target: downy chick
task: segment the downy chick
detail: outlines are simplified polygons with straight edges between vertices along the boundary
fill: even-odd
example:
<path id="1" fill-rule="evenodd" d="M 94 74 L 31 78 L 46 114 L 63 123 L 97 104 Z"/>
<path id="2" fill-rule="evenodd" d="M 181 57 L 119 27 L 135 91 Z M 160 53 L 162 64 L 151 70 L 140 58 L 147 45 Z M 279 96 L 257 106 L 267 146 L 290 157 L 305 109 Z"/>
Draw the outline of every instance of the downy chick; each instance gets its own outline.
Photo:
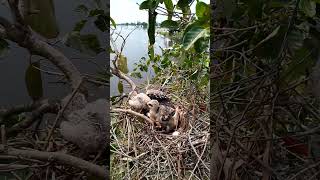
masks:
<path id="1" fill-rule="evenodd" d="M 147 103 L 147 104 L 149 108 L 149 113 L 147 115 L 156 125 L 156 127 L 161 127 L 160 121 L 161 123 L 161 117 L 159 112 L 160 108 L 159 102 L 156 100 L 152 100 Z"/>
<path id="2" fill-rule="evenodd" d="M 136 94 L 138 93 L 135 91 L 131 93 L 130 96 L 131 97 L 128 103 L 129 103 L 130 107 L 135 111 L 141 113 L 144 111 L 146 111 L 148 108 L 147 103 L 152 100 L 145 94 L 143 93 Z"/>

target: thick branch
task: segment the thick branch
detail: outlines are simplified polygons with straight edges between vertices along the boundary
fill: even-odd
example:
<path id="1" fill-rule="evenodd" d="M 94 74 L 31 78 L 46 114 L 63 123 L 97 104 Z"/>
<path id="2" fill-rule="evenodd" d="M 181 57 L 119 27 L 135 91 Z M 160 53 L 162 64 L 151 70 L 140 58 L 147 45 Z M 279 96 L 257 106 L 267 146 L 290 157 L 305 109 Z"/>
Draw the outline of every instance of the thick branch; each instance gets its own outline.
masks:
<path id="1" fill-rule="evenodd" d="M 122 72 L 119 70 L 120 69 L 110 67 L 111 71 L 111 73 L 120 78 L 121 79 L 125 80 L 131 87 L 132 91 L 135 91 L 136 90 L 136 86 L 134 82 L 127 76 Z"/>
<path id="2" fill-rule="evenodd" d="M 27 158 L 30 159 L 35 159 L 43 161 L 52 161 L 52 160 L 56 161 L 61 164 L 67 165 L 80 169 L 89 173 L 105 179 L 108 180 L 109 178 L 108 173 L 109 175 L 108 170 L 102 167 L 89 162 L 73 156 L 64 153 L 56 152 L 46 152 L 38 151 L 26 150 L 22 150 L 10 148 L 7 154 L 9 155 Z"/>
<path id="3" fill-rule="evenodd" d="M 56 104 L 52 104 L 46 103 L 44 104 L 43 104 L 37 109 L 33 111 L 32 111 L 31 115 L 22 121 L 16 124 L 10 128 L 8 130 L 8 134 L 10 134 L 18 132 L 26 128 L 27 128 L 33 124 L 35 120 L 42 116 L 44 113 L 53 112 L 51 113 L 56 113 L 58 108 Z"/>
<path id="4" fill-rule="evenodd" d="M 137 116 L 141 118 L 142 118 L 148 122 L 153 125 L 153 121 L 146 116 L 144 116 L 144 115 L 134 111 L 127 109 L 123 109 L 118 108 L 114 109 L 111 109 L 111 112 L 120 112 L 132 114 L 132 115 Z"/>

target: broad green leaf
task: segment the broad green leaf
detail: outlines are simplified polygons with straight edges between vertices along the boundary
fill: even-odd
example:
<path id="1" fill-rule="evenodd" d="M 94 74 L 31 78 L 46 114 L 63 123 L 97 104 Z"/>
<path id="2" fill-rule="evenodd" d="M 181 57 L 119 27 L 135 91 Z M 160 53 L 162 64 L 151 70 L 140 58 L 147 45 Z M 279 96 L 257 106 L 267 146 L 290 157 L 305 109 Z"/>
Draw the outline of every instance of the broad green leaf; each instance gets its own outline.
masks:
<path id="1" fill-rule="evenodd" d="M 85 25 L 87 21 L 88 20 L 82 20 L 77 23 L 76 24 L 73 30 L 73 31 L 77 31 L 80 32 L 83 28 Z"/>
<path id="2" fill-rule="evenodd" d="M 56 21 L 54 5 L 53 0 L 24 0 L 25 5 L 23 10 L 24 14 L 25 22 L 35 31 L 43 36 L 47 38 L 55 38 L 58 36 L 59 32 L 58 26 Z"/>
<path id="3" fill-rule="evenodd" d="M 300 0 L 299 7 L 306 15 L 310 17 L 314 17 L 316 13 L 316 3 L 314 1 L 310 0 Z"/>
<path id="4" fill-rule="evenodd" d="M 168 20 L 171 20 L 172 18 L 174 7 L 172 0 L 165 0 L 163 1 L 167 10 L 168 14 Z"/>
<path id="5" fill-rule="evenodd" d="M 149 2 L 151 1 L 148 0 L 146 0 L 142 2 L 139 7 L 140 10 L 147 9 L 149 9 Z"/>
<path id="6" fill-rule="evenodd" d="M 75 32 L 75 31 L 68 34 L 67 35 L 63 40 L 63 43 L 69 47 L 71 47 L 81 52 L 86 53 L 90 55 L 94 55 L 99 53 L 104 50 L 100 47 L 100 43 L 96 35 L 94 34 L 88 34 L 82 35 L 78 32 Z"/>
<path id="7" fill-rule="evenodd" d="M 25 76 L 25 81 L 27 90 L 29 95 L 33 100 L 37 100 L 41 98 L 43 95 L 43 90 L 41 73 L 39 69 L 40 67 L 40 62 L 34 62 L 30 64 L 26 71 Z"/>
<path id="8" fill-rule="evenodd" d="M 147 0 L 143 2 L 142 2 L 139 7 L 140 10 L 147 9 L 151 10 L 155 10 L 159 3 L 159 1 L 157 0 Z"/>
<path id="9" fill-rule="evenodd" d="M 179 0 L 177 4 L 177 6 L 181 9 L 182 9 L 189 6 L 189 4 L 193 1 L 191 0 Z"/>
<path id="10" fill-rule="evenodd" d="M 127 58 L 125 56 L 121 55 L 117 61 L 117 65 L 120 71 L 126 74 L 129 72 L 127 62 Z"/>
<path id="11" fill-rule="evenodd" d="M 108 28 L 109 22 L 108 24 L 109 17 L 105 15 L 99 15 L 95 21 L 94 22 L 95 26 L 101 31 L 103 32 L 107 31 L 109 27 Z"/>
<path id="12" fill-rule="evenodd" d="M 204 28 L 199 26 L 195 26 L 193 27 L 187 32 L 185 34 L 183 38 L 183 47 L 187 50 L 199 39 L 203 37 L 205 37 L 206 33 L 208 33 L 208 29 L 206 28 Z"/>
<path id="13" fill-rule="evenodd" d="M 196 14 L 199 20 L 200 19 L 209 19 L 210 17 L 210 7 L 209 5 L 205 3 L 200 1 L 201 2 L 197 2 L 196 7 Z"/>
<path id="14" fill-rule="evenodd" d="M 121 93 L 122 94 L 124 90 L 124 88 L 123 84 L 121 80 L 119 80 L 118 83 L 118 89 L 119 93 Z"/>
<path id="15" fill-rule="evenodd" d="M 163 28 L 174 29 L 178 29 L 179 25 L 176 21 L 170 20 L 166 20 L 164 21 L 159 25 Z"/>
<path id="16" fill-rule="evenodd" d="M 2 58 L 6 55 L 9 50 L 9 44 L 6 40 L 2 39 L 0 39 L 0 58 Z"/>

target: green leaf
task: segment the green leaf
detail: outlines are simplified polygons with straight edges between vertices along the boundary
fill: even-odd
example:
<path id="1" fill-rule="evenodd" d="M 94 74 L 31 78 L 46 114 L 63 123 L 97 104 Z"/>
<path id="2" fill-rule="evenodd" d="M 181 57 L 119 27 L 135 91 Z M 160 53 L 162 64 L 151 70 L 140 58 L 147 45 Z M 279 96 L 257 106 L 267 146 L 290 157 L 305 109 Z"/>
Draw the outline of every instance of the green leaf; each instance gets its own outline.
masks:
<path id="1" fill-rule="evenodd" d="M 300 0 L 299 7 L 306 15 L 310 17 L 314 17 L 316 13 L 316 3 L 314 1 L 310 0 Z"/>
<path id="2" fill-rule="evenodd" d="M 210 7 L 209 5 L 205 3 L 200 1 L 201 2 L 197 2 L 196 7 L 196 14 L 199 20 L 200 19 L 209 19 L 210 17 Z"/>
<path id="3" fill-rule="evenodd" d="M 123 84 L 121 80 L 119 80 L 118 83 L 118 89 L 119 93 L 121 93 L 122 94 L 124 90 L 124 88 Z"/>
<path id="4" fill-rule="evenodd" d="M 116 27 L 116 23 L 113 18 L 110 17 L 110 20 L 112 24 L 114 27 L 115 29 Z"/>
<path id="5" fill-rule="evenodd" d="M 159 0 L 147 0 L 143 2 L 142 2 L 139 7 L 140 10 L 147 9 L 151 10 L 155 10 L 157 7 L 159 3 Z"/>
<path id="6" fill-rule="evenodd" d="M 47 38 L 55 38 L 58 36 L 59 32 L 58 26 L 56 20 L 54 6 L 53 0 L 25 0 L 25 3 L 29 5 L 28 6 L 24 6 L 24 14 L 25 22 L 35 31 L 43 36 Z"/>
<path id="7" fill-rule="evenodd" d="M 121 55 L 120 55 L 119 59 L 117 61 L 117 65 L 120 71 L 126 74 L 129 72 L 127 62 L 127 58 L 125 56 Z"/>
<path id="8" fill-rule="evenodd" d="M 194 44 L 194 47 L 197 53 L 201 53 L 205 51 L 204 50 L 208 47 L 209 42 L 206 38 L 202 37 L 203 38 L 199 38 Z"/>
<path id="9" fill-rule="evenodd" d="M 160 27 L 164 28 L 173 29 L 178 29 L 179 25 L 178 22 L 171 20 L 167 20 L 163 21 L 160 25 Z"/>
<path id="10" fill-rule="evenodd" d="M 109 27 L 108 26 L 109 22 L 108 24 L 109 17 L 105 15 L 99 15 L 95 21 L 94 22 L 95 26 L 101 31 L 103 32 L 107 31 Z M 114 23 L 113 19 L 111 22 L 113 21 Z"/>
<path id="11" fill-rule="evenodd" d="M 77 23 L 76 24 L 73 30 L 73 31 L 77 31 L 80 32 L 83 28 L 85 25 L 87 21 L 88 20 L 82 20 Z"/>
<path id="12" fill-rule="evenodd" d="M 8 53 L 9 49 L 9 44 L 6 40 L 2 39 L 0 39 L 0 58 L 2 58 Z"/>
<path id="13" fill-rule="evenodd" d="M 204 28 L 200 26 L 193 26 L 195 27 L 191 27 L 191 29 L 187 32 L 185 34 L 183 38 L 183 47 L 187 50 L 199 39 L 203 37 L 207 34 L 208 30 L 207 28 Z"/>
<path id="14" fill-rule="evenodd" d="M 149 2 L 151 1 L 147 0 L 143 2 L 142 2 L 139 7 L 140 10 L 147 9 L 149 9 Z"/>
<path id="15" fill-rule="evenodd" d="M 168 14 L 168 20 L 171 20 L 173 15 L 174 6 L 172 0 L 165 0 L 163 1 L 167 10 Z"/>
<path id="16" fill-rule="evenodd" d="M 94 34 L 88 34 L 82 35 L 78 32 L 74 31 L 74 32 L 69 33 L 62 41 L 66 46 L 71 47 L 79 51 L 90 55 L 94 55 L 99 53 L 104 50 L 100 47 L 100 43 L 96 35 Z"/>
<path id="17" fill-rule="evenodd" d="M 193 1 L 191 0 L 179 0 L 177 4 L 177 6 L 181 9 L 182 9 L 189 6 L 189 4 Z"/>
<path id="18" fill-rule="evenodd" d="M 34 100 L 36 100 L 40 99 L 43 95 L 43 90 L 41 73 L 39 69 L 40 67 L 40 62 L 34 62 L 30 64 L 26 71 L 25 76 L 25 81 L 27 90 L 30 97 Z"/>
<path id="19" fill-rule="evenodd" d="M 130 73 L 131 76 L 137 78 L 141 79 L 142 77 L 141 73 L 137 72 L 134 72 Z"/>

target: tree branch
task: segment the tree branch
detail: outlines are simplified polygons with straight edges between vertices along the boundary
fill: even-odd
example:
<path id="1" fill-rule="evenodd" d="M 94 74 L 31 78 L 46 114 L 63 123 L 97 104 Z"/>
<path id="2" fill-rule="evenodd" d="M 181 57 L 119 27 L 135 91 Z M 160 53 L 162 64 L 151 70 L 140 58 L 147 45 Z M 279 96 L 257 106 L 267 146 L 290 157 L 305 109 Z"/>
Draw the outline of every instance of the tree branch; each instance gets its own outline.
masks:
<path id="1" fill-rule="evenodd" d="M 64 153 L 58 152 L 47 152 L 32 150 L 22 150 L 11 148 L 9 148 L 7 152 L 8 155 L 22 157 L 30 159 L 35 159 L 43 161 L 52 161 L 52 160 L 56 161 L 61 164 L 72 166 L 87 172 L 93 175 L 95 175 L 104 179 L 109 180 L 109 175 L 108 177 L 109 172 L 108 169 L 107 169 L 84 160 Z"/>
<path id="2" fill-rule="evenodd" d="M 144 116 L 144 115 L 134 111 L 128 109 L 124 109 L 116 108 L 115 109 L 111 109 L 111 112 L 120 112 L 132 114 L 132 115 L 137 116 L 141 118 L 142 118 L 148 122 L 153 125 L 153 121 L 146 116 Z"/>
<path id="3" fill-rule="evenodd" d="M 110 67 L 112 74 L 113 74 L 121 79 L 125 80 L 131 87 L 132 91 L 135 91 L 136 90 L 136 86 L 134 82 L 127 76 L 122 72 L 119 70 L 120 69 Z"/>

